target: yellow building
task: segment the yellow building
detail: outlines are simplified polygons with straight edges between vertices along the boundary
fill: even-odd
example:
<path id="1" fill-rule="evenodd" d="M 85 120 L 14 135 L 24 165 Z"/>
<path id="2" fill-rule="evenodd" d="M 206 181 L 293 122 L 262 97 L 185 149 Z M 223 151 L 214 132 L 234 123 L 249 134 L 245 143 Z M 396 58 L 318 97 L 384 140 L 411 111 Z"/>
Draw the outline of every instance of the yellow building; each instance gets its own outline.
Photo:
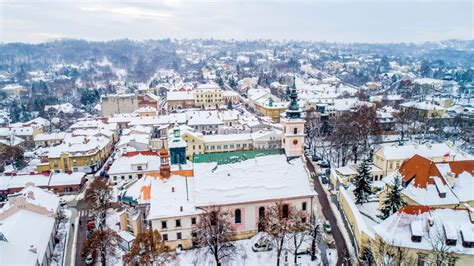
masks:
<path id="1" fill-rule="evenodd" d="M 60 172 L 78 172 L 93 173 L 98 170 L 108 158 L 113 146 L 113 140 L 102 136 L 95 137 L 77 136 L 65 139 L 64 143 L 53 147 L 49 147 L 47 156 L 42 159 L 43 163 L 37 165 L 37 171 L 40 172 L 51 171 L 59 173 Z"/>
<path id="2" fill-rule="evenodd" d="M 195 107 L 213 108 L 217 108 L 215 107 L 221 105 L 224 103 L 223 93 L 221 89 L 216 85 L 210 84 L 203 84 L 198 86 L 198 87 L 194 92 Z"/>
<path id="3" fill-rule="evenodd" d="M 286 112 L 286 111 L 288 107 L 288 103 L 286 102 L 274 102 L 272 98 L 270 98 L 266 99 L 258 100 L 255 104 L 257 113 L 258 113 L 264 116 L 271 117 L 272 121 L 277 123 L 280 121 L 280 117 L 282 113 Z"/>
<path id="4" fill-rule="evenodd" d="M 381 169 L 384 176 L 385 176 L 397 170 L 405 160 L 408 160 L 416 154 L 420 155 L 435 162 L 446 162 L 453 161 L 455 157 L 459 160 L 463 158 L 468 159 L 466 155 L 453 149 L 451 145 L 445 142 L 446 143 L 437 143 L 431 144 L 429 143 L 421 145 L 414 144 L 401 146 L 393 144 L 387 145 L 381 145 L 375 150 L 373 160 L 375 165 Z"/>
<path id="5" fill-rule="evenodd" d="M 186 152 L 186 156 L 188 160 L 192 160 L 193 155 L 198 154 L 203 154 L 204 152 L 204 142 L 202 133 L 198 133 L 190 130 L 185 130 L 180 134 L 183 139 L 187 144 Z"/>

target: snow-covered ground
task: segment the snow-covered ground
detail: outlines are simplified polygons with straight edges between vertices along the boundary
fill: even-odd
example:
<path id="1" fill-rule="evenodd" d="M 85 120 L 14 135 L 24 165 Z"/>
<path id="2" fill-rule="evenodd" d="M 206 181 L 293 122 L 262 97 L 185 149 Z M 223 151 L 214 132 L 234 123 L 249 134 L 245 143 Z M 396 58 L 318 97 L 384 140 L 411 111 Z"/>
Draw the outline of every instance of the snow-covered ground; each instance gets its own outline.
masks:
<path id="1" fill-rule="evenodd" d="M 51 260 L 51 265 L 55 266 L 59 266 L 64 265 L 65 255 L 65 248 L 68 242 L 69 232 L 70 225 L 71 221 L 70 219 L 72 214 L 70 210 L 66 209 L 63 209 L 65 220 L 58 224 L 57 235 L 56 235 L 59 240 L 59 241 L 55 246 L 53 252 L 53 254 Z"/>
<path id="2" fill-rule="evenodd" d="M 252 244 L 255 237 L 250 239 L 237 241 L 236 242 L 238 249 L 233 260 L 224 265 L 239 266 L 247 265 L 251 266 L 256 265 L 275 265 L 277 260 L 276 250 L 261 252 L 254 252 L 252 249 Z M 197 249 L 187 250 L 180 253 L 175 260 L 169 263 L 171 265 L 215 265 L 214 259 L 212 255 L 206 252 L 206 248 L 199 248 Z M 303 266 L 308 265 L 322 265 L 320 260 L 321 256 L 318 253 L 316 261 L 311 261 L 311 255 L 298 255 L 298 263 Z M 282 255 L 281 264 L 283 265 L 287 262 L 293 265 L 294 257 L 291 252 L 285 253 L 285 250 Z M 307 248 L 307 246 L 299 249 L 303 250 Z"/>

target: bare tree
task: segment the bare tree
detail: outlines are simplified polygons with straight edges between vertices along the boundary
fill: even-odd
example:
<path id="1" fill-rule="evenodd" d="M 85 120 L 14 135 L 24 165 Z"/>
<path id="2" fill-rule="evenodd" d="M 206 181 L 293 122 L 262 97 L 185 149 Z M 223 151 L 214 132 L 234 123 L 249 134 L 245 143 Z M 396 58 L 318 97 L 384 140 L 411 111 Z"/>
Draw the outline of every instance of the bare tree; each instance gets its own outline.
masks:
<path id="1" fill-rule="evenodd" d="M 281 202 L 276 202 L 268 208 L 265 214 L 265 219 L 263 227 L 268 234 L 271 238 L 276 248 L 277 256 L 277 265 L 280 265 L 280 261 L 282 252 L 286 249 L 286 243 L 287 239 L 291 236 L 292 224 L 292 217 L 295 212 L 295 208 L 289 204 Z"/>
<path id="2" fill-rule="evenodd" d="M 429 241 L 431 245 L 434 256 L 434 264 L 437 266 L 441 266 L 446 265 L 446 262 L 450 261 L 454 262 L 460 258 L 452 251 L 452 246 L 449 245 L 449 240 L 447 240 L 444 234 L 444 230 L 438 226 L 434 226 L 430 231 L 429 236 Z"/>
<path id="3" fill-rule="evenodd" d="M 160 234 L 157 230 L 146 230 L 146 231 L 139 233 L 136 237 L 129 252 L 124 255 L 123 258 L 124 263 L 131 265 L 162 265 L 175 258 L 170 251 L 168 246 L 166 246 Z"/>
<path id="4" fill-rule="evenodd" d="M 213 256 L 217 265 L 221 265 L 221 263 L 231 260 L 237 249 L 236 245 L 232 241 L 235 237 L 235 230 L 232 223 L 232 216 L 229 211 L 218 206 L 209 206 L 211 207 L 204 208 L 202 214 L 199 215 L 199 220 L 195 229 L 193 230 L 194 242 L 201 246 L 206 248 L 209 253 Z"/>
<path id="5" fill-rule="evenodd" d="M 416 263 L 416 259 L 405 249 L 398 247 L 392 242 L 389 244 L 379 237 L 376 237 L 376 239 L 367 244 L 362 250 L 364 251 L 362 254 L 362 259 L 371 265 L 391 266 L 394 265 L 412 265 Z"/>
<path id="6" fill-rule="evenodd" d="M 85 193 L 85 200 L 88 204 L 90 208 L 95 219 L 95 224 L 98 229 L 105 227 L 105 222 L 107 210 L 112 196 L 110 187 L 108 186 L 106 181 L 103 181 L 99 179 L 94 179 L 90 186 Z"/>
<path id="7" fill-rule="evenodd" d="M 102 266 L 106 265 L 108 261 L 107 259 L 115 258 L 117 254 L 117 249 L 119 238 L 118 234 L 111 229 L 107 228 L 103 229 L 94 230 L 89 238 L 85 240 L 81 255 L 83 259 L 87 258 L 88 256 L 92 256 L 93 261 L 97 262 L 98 259 Z"/>
<path id="8" fill-rule="evenodd" d="M 310 230 L 311 228 L 310 223 L 309 216 L 307 212 L 302 210 L 294 210 L 290 218 L 290 236 L 292 240 L 293 244 L 294 263 L 297 264 L 298 253 L 300 249 L 303 244 L 310 240 Z"/>

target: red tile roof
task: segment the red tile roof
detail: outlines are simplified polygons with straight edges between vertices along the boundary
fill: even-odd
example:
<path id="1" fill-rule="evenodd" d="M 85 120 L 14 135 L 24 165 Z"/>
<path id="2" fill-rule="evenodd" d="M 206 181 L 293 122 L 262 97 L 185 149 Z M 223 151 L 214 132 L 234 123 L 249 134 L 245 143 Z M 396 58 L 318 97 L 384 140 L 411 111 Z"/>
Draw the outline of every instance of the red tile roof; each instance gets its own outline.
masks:
<path id="1" fill-rule="evenodd" d="M 158 153 L 154 151 L 148 150 L 150 151 L 138 151 L 128 152 L 123 155 L 124 156 L 128 157 L 132 157 L 137 155 L 139 154 L 149 156 L 158 156 Z"/>
<path id="2" fill-rule="evenodd" d="M 457 176 L 463 172 L 474 173 L 474 160 L 466 160 L 464 161 L 457 161 L 449 162 L 449 165 L 452 172 Z"/>
<path id="3" fill-rule="evenodd" d="M 414 178 L 414 186 L 421 188 L 426 188 L 428 184 L 435 185 L 434 181 L 431 177 L 437 176 L 438 177 L 443 177 L 434 162 L 419 155 L 414 155 L 413 157 L 406 161 L 402 163 L 399 171 L 402 176 L 404 182 L 407 183 L 411 182 Z M 445 179 L 441 178 L 443 184 L 446 184 Z"/>
<path id="4" fill-rule="evenodd" d="M 404 206 L 399 209 L 399 213 L 400 212 L 412 215 L 416 215 L 430 211 L 430 207 L 429 206 L 419 205 L 412 205 L 410 206 Z"/>

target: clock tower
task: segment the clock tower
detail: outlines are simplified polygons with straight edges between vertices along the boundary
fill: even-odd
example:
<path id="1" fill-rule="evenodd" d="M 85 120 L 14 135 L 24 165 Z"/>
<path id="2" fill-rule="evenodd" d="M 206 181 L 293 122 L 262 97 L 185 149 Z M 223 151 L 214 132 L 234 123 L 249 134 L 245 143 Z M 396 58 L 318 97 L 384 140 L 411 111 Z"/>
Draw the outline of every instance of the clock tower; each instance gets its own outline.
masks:
<path id="1" fill-rule="evenodd" d="M 286 156 L 290 158 L 300 157 L 303 153 L 304 137 L 304 127 L 305 121 L 301 117 L 301 111 L 298 104 L 297 100 L 298 98 L 295 84 L 295 80 L 291 89 L 286 92 L 290 95 L 286 95 L 290 100 L 289 106 L 284 118 L 280 119 L 283 126 L 283 134 L 282 147 L 284 148 Z"/>

